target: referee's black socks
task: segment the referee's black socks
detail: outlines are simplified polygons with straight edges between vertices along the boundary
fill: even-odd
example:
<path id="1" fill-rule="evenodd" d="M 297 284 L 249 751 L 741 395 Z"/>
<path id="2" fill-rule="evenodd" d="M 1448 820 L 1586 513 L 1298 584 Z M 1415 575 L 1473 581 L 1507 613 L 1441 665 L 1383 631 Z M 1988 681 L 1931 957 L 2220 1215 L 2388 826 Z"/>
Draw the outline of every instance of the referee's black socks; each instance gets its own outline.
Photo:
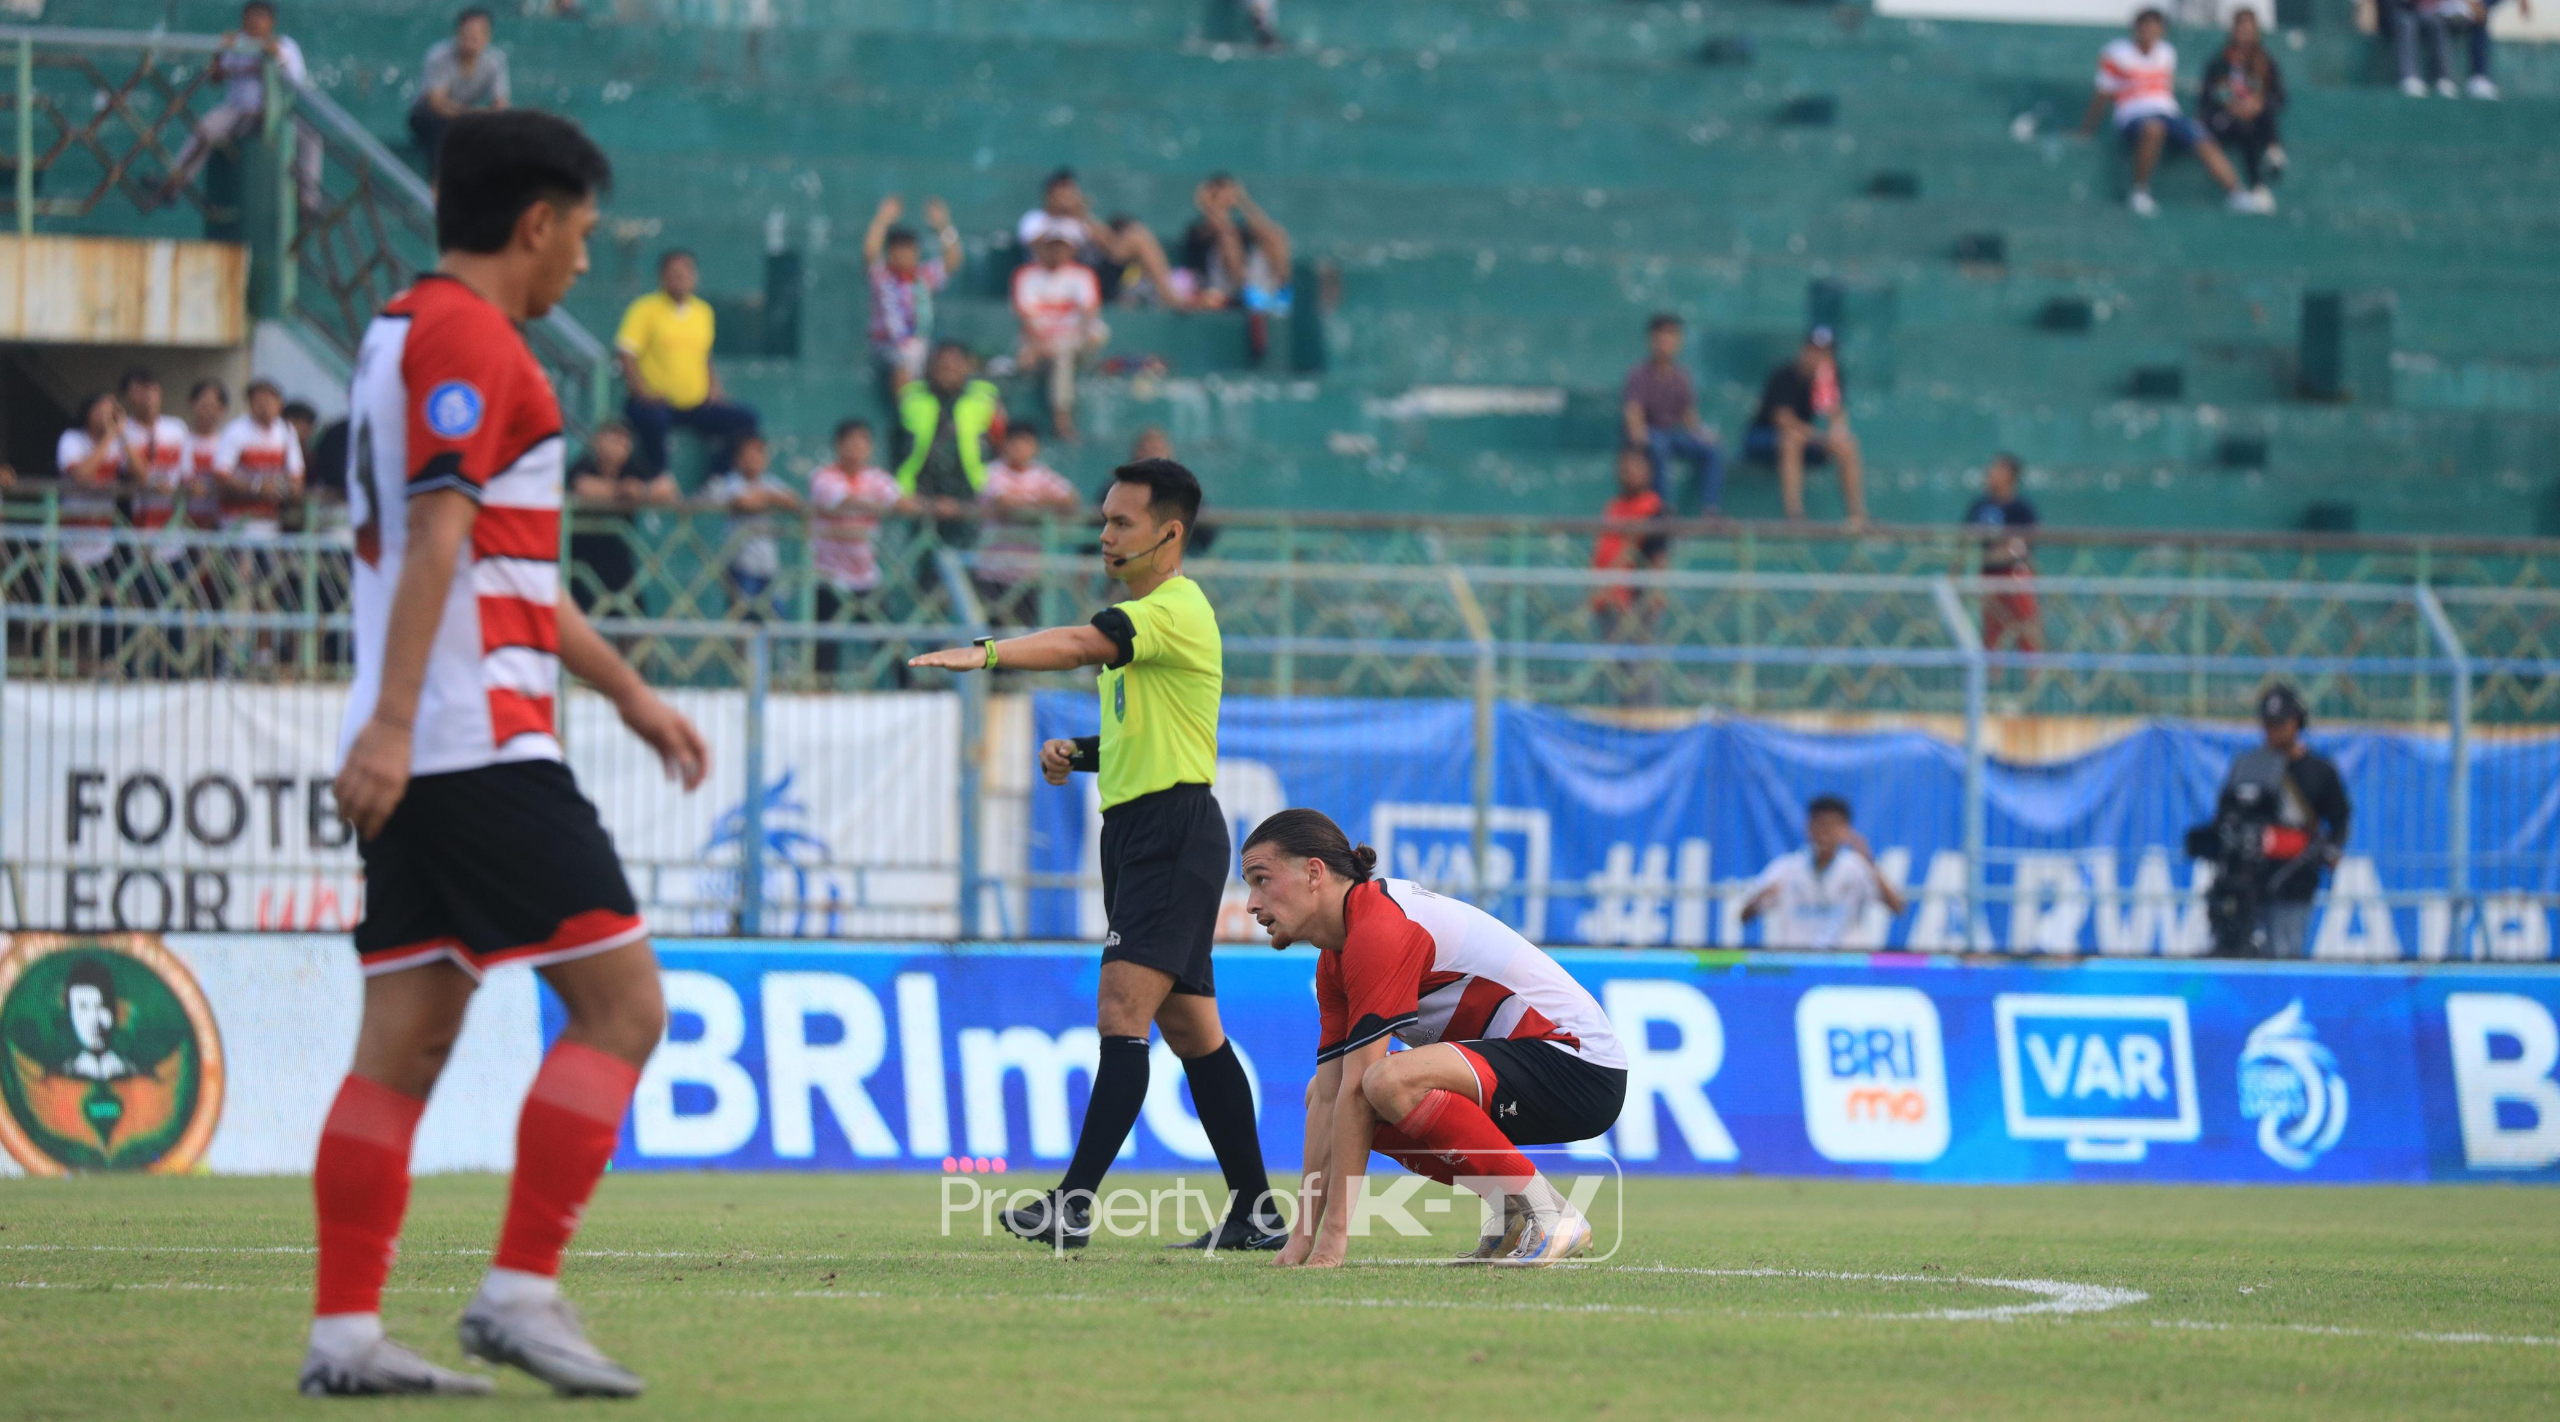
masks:
<path id="1" fill-rule="evenodd" d="M 1101 1037 L 1099 1058 L 1077 1147 L 1059 1187 L 1061 1193 L 1095 1192 L 1139 1117 L 1150 1083 L 1150 1046 L 1148 1037 Z"/>
<path id="2" fill-rule="evenodd" d="M 1256 1123 L 1251 1084 L 1230 1038 L 1215 1051 L 1183 1062 L 1200 1121 L 1217 1157 L 1233 1202 L 1229 1218 L 1270 1220 L 1277 1217 L 1276 1207 L 1260 1208 L 1269 1189 Z"/>

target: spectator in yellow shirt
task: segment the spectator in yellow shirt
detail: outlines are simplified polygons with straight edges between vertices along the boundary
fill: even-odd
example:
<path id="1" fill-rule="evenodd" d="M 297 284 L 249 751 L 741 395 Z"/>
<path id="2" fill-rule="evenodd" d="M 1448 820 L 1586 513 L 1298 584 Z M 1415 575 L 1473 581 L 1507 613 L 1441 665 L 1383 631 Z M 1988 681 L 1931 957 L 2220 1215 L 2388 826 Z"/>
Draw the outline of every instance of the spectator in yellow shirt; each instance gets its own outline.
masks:
<path id="1" fill-rule="evenodd" d="M 616 359 L 628 393 L 625 413 L 638 447 L 638 462 L 645 477 L 667 471 L 667 435 L 678 425 L 696 432 L 709 444 L 706 468 L 727 471 L 732 465 L 739 440 L 758 431 L 759 419 L 754 408 L 727 400 L 711 361 L 715 329 L 712 308 L 697 295 L 698 267 L 692 254 L 677 248 L 661 256 L 658 289 L 635 300 L 626 311 L 616 338 Z"/>

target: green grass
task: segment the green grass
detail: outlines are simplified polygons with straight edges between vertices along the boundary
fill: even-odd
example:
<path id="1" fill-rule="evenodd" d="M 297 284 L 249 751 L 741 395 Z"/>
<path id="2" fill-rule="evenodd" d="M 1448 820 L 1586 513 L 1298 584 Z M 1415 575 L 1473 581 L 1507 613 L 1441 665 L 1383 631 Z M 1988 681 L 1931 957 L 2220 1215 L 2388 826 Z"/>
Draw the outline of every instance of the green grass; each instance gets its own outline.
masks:
<path id="1" fill-rule="evenodd" d="M 602 1189 L 565 1279 L 603 1345 L 649 1377 L 651 1394 L 615 1416 L 1146 1417 L 1458 1416 L 1485 1422 L 1529 1416 L 1950 1416 L 2549 1417 L 2560 1376 L 2560 1193 L 2520 1189 L 1957 1188 L 1748 1180 L 1631 1182 L 1623 1245 L 1609 1262 L 1547 1272 L 1395 1267 L 1450 1253 L 1474 1227 L 1471 1213 L 1427 1214 L 1439 1237 L 1356 1241 L 1357 1268 L 1279 1272 L 1262 1256 L 1169 1255 L 1148 1238 L 1109 1239 L 1066 1259 L 975 1233 L 974 1215 L 939 1233 L 940 1180 L 927 1176 L 616 1175 Z M 106 1178 L 0 1184 L 0 1419 L 301 1416 L 292 1388 L 307 1301 L 308 1186 L 301 1180 Z M 385 1312 L 393 1334 L 452 1362 L 451 1321 L 477 1277 L 504 1195 L 496 1178 L 423 1179 Z M 1925 1315 L 2036 1303 L 2035 1296 L 1969 1279 L 2047 1279 L 2146 1294 L 2098 1312 L 1988 1320 Z M 569 1407 L 513 1375 L 493 1403 L 424 1400 L 347 1408 L 494 1415 Z M 1754 1269 L 1909 1276 L 1899 1280 L 1698 1272 Z"/>

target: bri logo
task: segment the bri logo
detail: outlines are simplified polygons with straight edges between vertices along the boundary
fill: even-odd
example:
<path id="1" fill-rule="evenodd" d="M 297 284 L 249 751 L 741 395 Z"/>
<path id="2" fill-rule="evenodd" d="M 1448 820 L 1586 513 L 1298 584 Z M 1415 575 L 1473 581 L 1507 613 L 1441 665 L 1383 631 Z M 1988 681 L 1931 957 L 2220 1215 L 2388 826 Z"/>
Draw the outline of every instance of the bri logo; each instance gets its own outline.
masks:
<path id="1" fill-rule="evenodd" d="M 1938 1159 L 1948 1147 L 1950 1124 L 1940 1018 L 1932 1001 L 1918 989 L 1827 986 L 1808 990 L 1797 1003 L 1796 1026 L 1807 1135 L 1815 1151 L 1831 1161 L 1917 1163 Z"/>
<path id="2" fill-rule="evenodd" d="M 2302 1001 L 2298 998 L 2252 1030 L 2239 1060 L 2240 1111 L 2244 1118 L 2258 1121 L 2258 1145 L 2271 1160 L 2295 1171 L 2307 1170 L 2340 1140 L 2349 1118 L 2349 1092 L 2332 1052 L 2317 1040 L 2316 1030 L 2305 1019 Z"/>

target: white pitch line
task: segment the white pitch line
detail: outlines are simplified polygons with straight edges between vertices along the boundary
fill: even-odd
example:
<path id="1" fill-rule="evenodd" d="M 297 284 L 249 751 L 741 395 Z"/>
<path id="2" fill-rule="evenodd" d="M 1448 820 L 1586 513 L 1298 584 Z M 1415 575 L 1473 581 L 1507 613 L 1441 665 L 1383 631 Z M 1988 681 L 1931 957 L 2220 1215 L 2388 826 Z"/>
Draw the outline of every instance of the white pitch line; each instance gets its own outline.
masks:
<path id="1" fill-rule="evenodd" d="M 2560 1337 L 2528 1335 L 2505 1335 L 2471 1332 L 2386 1331 L 2335 1325 L 2228 1322 L 2197 1320 L 2146 1320 L 2147 1326 L 2157 1329 L 2211 1332 L 2265 1331 L 2286 1332 L 2322 1337 L 2374 1339 L 2464 1345 L 2495 1345 L 2537 1347 L 2560 1347 Z"/>
<path id="2" fill-rule="evenodd" d="M 1772 1268 L 1725 1269 L 1655 1266 L 1611 1266 L 1610 1272 L 1737 1278 L 1768 1278 L 1881 1283 L 1924 1283 L 2012 1290 L 2037 1295 L 2040 1303 L 1893 1313 L 1835 1312 L 1807 1316 L 1852 1317 L 1881 1320 L 1899 1318 L 1962 1321 L 2010 1321 L 2025 1317 L 2096 1313 L 2147 1302 L 2150 1296 L 2143 1291 L 2048 1280 L 2023 1280 L 1951 1275 L 1851 1272 Z"/>

